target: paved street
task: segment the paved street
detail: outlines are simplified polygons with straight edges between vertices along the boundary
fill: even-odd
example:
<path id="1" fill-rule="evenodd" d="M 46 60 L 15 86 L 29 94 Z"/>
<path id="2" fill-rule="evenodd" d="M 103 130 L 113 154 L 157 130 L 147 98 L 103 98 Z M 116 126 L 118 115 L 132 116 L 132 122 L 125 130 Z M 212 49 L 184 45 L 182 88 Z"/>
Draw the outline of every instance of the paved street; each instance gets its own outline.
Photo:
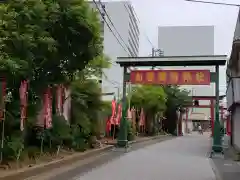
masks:
<path id="1" fill-rule="evenodd" d="M 159 143 L 134 151 L 128 153 L 112 161 L 90 171 L 72 179 L 77 180 L 104 180 L 108 179 L 121 180 L 214 180 L 215 178 L 213 171 L 208 158 L 207 157 L 207 153 L 210 147 L 209 135 L 201 135 L 194 134 Z"/>

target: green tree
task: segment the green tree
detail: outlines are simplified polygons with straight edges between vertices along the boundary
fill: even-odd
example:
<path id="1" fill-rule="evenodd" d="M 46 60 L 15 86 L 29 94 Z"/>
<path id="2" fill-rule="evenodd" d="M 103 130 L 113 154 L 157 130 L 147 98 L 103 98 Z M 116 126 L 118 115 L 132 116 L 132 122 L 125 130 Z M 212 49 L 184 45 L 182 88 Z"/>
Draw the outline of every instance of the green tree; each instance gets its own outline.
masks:
<path id="1" fill-rule="evenodd" d="M 72 111 L 71 116 L 71 124 L 76 127 L 79 128 L 79 133 L 80 131 L 83 135 L 84 133 L 84 138 L 87 139 L 91 136 L 99 136 L 100 114 L 102 110 L 103 104 L 101 100 L 101 91 L 99 85 L 96 80 L 84 79 L 86 80 L 78 80 L 74 81 L 71 85 L 71 90 L 72 92 L 71 97 L 72 101 L 71 110 Z"/>
<path id="2" fill-rule="evenodd" d="M 0 41 L 1 45 L 0 49 L 1 55 L 0 60 L 2 72 L 7 76 L 10 82 L 13 77 L 12 81 L 16 82 L 16 78 L 21 79 L 27 79 L 31 81 L 31 85 L 36 87 L 35 89 L 40 90 L 48 85 L 59 83 L 64 83 L 73 80 L 75 71 L 82 71 L 90 61 L 102 55 L 102 39 L 100 35 L 100 24 L 96 12 L 91 9 L 88 3 L 83 0 L 59 0 L 55 1 L 51 0 L 13 0 L 6 4 L 1 4 L 0 13 Z"/>
<path id="3" fill-rule="evenodd" d="M 131 104 L 131 105 L 140 110 L 142 108 L 143 108 L 146 116 L 146 132 L 149 134 L 153 134 L 157 131 L 155 129 L 156 119 L 156 115 L 161 112 L 164 112 L 166 108 L 166 103 L 167 97 L 162 87 L 158 86 L 149 86 L 143 85 L 145 86 L 137 86 L 132 89 Z"/>
<path id="4" fill-rule="evenodd" d="M 87 64 L 85 69 L 82 71 L 81 71 L 79 75 L 84 76 L 86 78 L 94 78 L 101 79 L 104 74 L 103 75 L 103 70 L 109 68 L 110 66 L 110 58 L 107 56 L 103 54 L 100 56 L 98 56 L 91 61 Z"/>
<path id="5" fill-rule="evenodd" d="M 18 134 L 20 113 L 19 92 L 18 88 L 20 85 L 21 80 L 27 79 L 30 83 L 28 97 L 29 101 L 27 126 L 29 131 L 26 133 L 33 135 L 33 129 L 34 121 L 29 125 L 30 119 L 36 120 L 37 111 L 41 105 L 42 94 L 46 87 L 50 85 L 71 83 L 75 79 L 77 73 L 83 71 L 86 66 L 92 64 L 92 67 L 98 67 L 96 59 L 103 57 L 101 32 L 100 31 L 100 24 L 98 16 L 96 12 L 90 8 L 89 3 L 83 0 L 12 0 L 0 5 L 0 76 L 6 77 L 7 81 L 7 91 L 10 98 L 6 105 L 7 109 L 6 123 L 8 122 L 5 134 L 9 135 Z M 60 131 L 54 128 L 53 133 L 55 133 L 54 137 L 61 139 L 60 145 L 69 133 L 59 134 Z M 88 119 L 93 119 L 89 109 L 85 108 Z M 92 107 L 86 97 L 83 102 L 91 108 Z M 84 114 L 80 115 L 79 120 L 85 118 Z M 89 99 L 97 96 L 88 96 Z M 64 127 L 64 124 L 55 126 Z M 36 142 L 34 139 L 28 141 Z M 17 138 L 8 138 L 12 140 Z M 13 144 L 8 142 L 7 144 Z"/>
<path id="6" fill-rule="evenodd" d="M 164 130 L 169 132 L 170 133 L 174 133 L 174 132 L 176 128 L 177 115 L 177 111 L 183 111 L 184 109 L 184 107 L 191 105 L 192 101 L 190 95 L 189 97 L 189 92 L 184 89 L 180 89 L 180 87 L 178 86 L 170 86 L 170 85 L 164 87 L 164 90 L 167 96 L 167 100 L 166 105 L 167 107 L 165 112 L 165 116 L 166 118 L 163 123 L 164 123 Z"/>

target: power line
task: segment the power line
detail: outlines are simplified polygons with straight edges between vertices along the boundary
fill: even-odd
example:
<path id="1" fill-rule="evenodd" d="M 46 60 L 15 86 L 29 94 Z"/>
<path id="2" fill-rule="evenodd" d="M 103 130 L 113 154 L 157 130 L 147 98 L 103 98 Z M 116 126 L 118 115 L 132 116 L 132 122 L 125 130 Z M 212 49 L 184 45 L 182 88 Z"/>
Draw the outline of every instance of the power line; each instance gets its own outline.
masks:
<path id="1" fill-rule="evenodd" d="M 126 47 L 129 48 L 128 46 L 125 42 L 121 35 L 115 26 L 107 12 L 106 9 L 102 3 L 101 0 L 97 1 L 99 2 L 102 8 L 110 23 L 115 30 L 118 35 Z"/>
<path id="2" fill-rule="evenodd" d="M 153 49 L 154 47 L 154 46 L 147 34 L 146 31 L 143 31 L 143 33 L 145 37 L 149 43 L 152 47 Z M 134 13 L 134 15 L 138 23 L 140 24 L 140 21 L 133 7 L 132 9 Z M 129 13 L 128 9 L 124 3 L 124 6 L 127 12 Z"/>
<path id="3" fill-rule="evenodd" d="M 99 7 L 98 6 L 97 2 L 95 1 L 97 0 L 93 0 L 94 4 L 95 4 L 97 9 L 99 12 L 99 13 L 106 24 L 109 29 L 116 39 L 121 47 L 123 48 L 125 52 L 129 54 L 129 53 L 122 44 L 117 37 L 110 26 L 106 20 Z"/>
<path id="4" fill-rule="evenodd" d="M 211 4 L 220 5 L 229 6 L 233 6 L 240 7 L 240 4 L 227 3 L 215 2 L 206 1 L 196 0 L 185 0 L 183 1 L 193 2 L 200 3 Z"/>

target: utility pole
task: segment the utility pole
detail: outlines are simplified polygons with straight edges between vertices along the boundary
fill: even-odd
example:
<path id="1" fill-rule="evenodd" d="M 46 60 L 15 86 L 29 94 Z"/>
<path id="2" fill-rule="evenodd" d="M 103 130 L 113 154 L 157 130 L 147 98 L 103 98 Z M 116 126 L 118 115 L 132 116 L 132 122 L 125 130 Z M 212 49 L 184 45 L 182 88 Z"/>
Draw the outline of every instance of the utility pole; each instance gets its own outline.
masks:
<path id="1" fill-rule="evenodd" d="M 153 46 L 152 51 L 152 57 L 156 56 L 155 55 L 155 50 Z"/>
<path id="2" fill-rule="evenodd" d="M 152 57 L 156 56 L 155 55 L 155 50 L 153 46 L 152 51 Z M 154 66 L 152 66 L 152 70 L 154 70 Z"/>

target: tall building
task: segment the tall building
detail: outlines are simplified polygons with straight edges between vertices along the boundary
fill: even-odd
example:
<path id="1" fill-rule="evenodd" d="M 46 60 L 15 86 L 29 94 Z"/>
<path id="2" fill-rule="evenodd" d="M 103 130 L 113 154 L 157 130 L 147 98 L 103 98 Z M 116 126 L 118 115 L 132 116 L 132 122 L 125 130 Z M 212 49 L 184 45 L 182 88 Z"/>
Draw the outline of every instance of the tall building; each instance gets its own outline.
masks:
<path id="1" fill-rule="evenodd" d="M 129 1 L 116 1 L 112 2 L 106 2 L 98 3 L 98 7 L 101 11 L 103 16 L 104 16 L 105 20 L 100 16 L 102 24 L 102 30 L 104 41 L 104 52 L 111 60 L 111 66 L 109 69 L 105 69 L 102 78 L 102 93 L 109 93 L 114 92 L 116 96 L 119 90 L 121 95 L 123 79 L 123 69 L 116 63 L 117 57 L 122 56 L 138 56 L 139 52 L 139 38 L 140 30 L 139 32 L 138 22 L 134 12 L 133 7 Z M 103 100 L 110 100 L 114 97 L 110 96 L 103 96 Z M 96 4 L 92 3 L 92 7 L 96 8 Z M 120 44 L 116 38 L 116 37 L 120 40 Z M 111 30 L 109 29 L 108 25 L 110 26 Z M 110 22 L 109 17 L 111 20 Z"/>
<path id="2" fill-rule="evenodd" d="M 214 55 L 214 26 L 167 26 L 163 27 L 158 27 L 158 48 L 161 49 L 163 56 L 190 56 L 195 55 L 199 56 L 204 55 Z M 215 96 L 215 88 L 212 82 L 210 86 L 206 85 L 202 85 L 192 86 L 189 85 L 185 86 L 181 86 L 181 87 L 190 91 L 190 94 L 194 96 Z M 164 67 L 164 69 L 173 69 L 171 68 L 178 69 L 207 69 L 213 72 L 215 71 L 214 67 L 194 67 Z M 210 115 L 210 109 L 203 109 L 197 108 L 192 110 L 193 112 L 198 113 L 204 113 L 208 119 Z M 204 105 L 210 102 L 199 102 L 200 105 Z"/>

